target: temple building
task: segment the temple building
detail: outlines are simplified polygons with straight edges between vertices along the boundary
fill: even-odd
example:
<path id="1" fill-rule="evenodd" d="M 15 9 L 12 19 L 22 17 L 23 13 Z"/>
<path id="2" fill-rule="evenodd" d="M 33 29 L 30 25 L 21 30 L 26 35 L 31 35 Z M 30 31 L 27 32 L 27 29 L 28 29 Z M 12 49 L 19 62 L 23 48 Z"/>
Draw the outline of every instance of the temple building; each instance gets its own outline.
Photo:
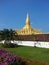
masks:
<path id="1" fill-rule="evenodd" d="M 28 15 L 27 13 L 26 22 L 26 23 L 24 27 L 20 30 L 15 30 L 14 34 L 15 32 L 14 39 L 10 40 L 12 41 L 10 42 L 18 45 L 27 46 L 38 47 L 45 48 L 49 48 L 49 33 L 44 33 L 40 30 L 37 30 L 33 28 L 32 27 L 30 24 L 30 20 Z M 0 43 L 4 43 L 6 41 L 4 40 L 0 42 Z"/>
<path id="2" fill-rule="evenodd" d="M 25 26 L 20 30 L 15 30 L 16 33 L 15 34 L 17 33 L 19 35 L 27 35 L 38 34 L 42 34 L 42 31 L 41 30 L 37 30 L 31 27 L 33 26 L 30 25 L 30 21 L 28 13 L 27 12 L 26 22 Z"/>

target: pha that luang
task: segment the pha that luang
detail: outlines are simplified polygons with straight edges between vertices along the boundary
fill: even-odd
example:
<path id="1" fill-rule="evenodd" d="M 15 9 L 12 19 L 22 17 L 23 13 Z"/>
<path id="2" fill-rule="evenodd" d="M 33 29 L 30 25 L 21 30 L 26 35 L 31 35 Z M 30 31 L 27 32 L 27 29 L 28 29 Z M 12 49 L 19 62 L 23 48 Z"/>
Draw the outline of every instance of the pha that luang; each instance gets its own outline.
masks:
<path id="1" fill-rule="evenodd" d="M 26 24 L 25 25 L 22 29 L 18 30 L 15 30 L 15 35 L 16 35 L 14 43 L 15 43 L 19 44 L 17 45 L 28 46 L 41 47 L 44 48 L 49 48 L 49 34 L 48 33 L 44 33 L 40 30 L 37 30 L 33 28 L 30 24 L 30 19 L 28 13 L 26 19 Z"/>
<path id="2" fill-rule="evenodd" d="M 42 34 L 42 31 L 41 30 L 37 30 L 31 27 L 33 26 L 30 25 L 30 21 L 28 13 L 27 12 L 26 22 L 25 26 L 20 30 L 16 30 L 16 31 L 15 35 L 17 33 L 19 35 L 27 35 L 38 34 Z"/>

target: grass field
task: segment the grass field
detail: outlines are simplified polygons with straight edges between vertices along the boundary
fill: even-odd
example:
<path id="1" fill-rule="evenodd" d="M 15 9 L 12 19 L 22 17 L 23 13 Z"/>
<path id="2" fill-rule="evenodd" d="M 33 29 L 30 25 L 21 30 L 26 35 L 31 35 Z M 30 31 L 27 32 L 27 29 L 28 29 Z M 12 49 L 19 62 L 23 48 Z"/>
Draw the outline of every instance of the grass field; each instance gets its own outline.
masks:
<path id="1" fill-rule="evenodd" d="M 43 62 L 48 62 L 49 64 L 49 49 L 41 48 L 28 47 L 24 47 L 20 46 L 21 47 L 13 48 L 6 48 L 4 49 L 8 50 L 13 53 L 16 54 L 21 57 L 27 57 L 25 58 L 35 60 Z"/>

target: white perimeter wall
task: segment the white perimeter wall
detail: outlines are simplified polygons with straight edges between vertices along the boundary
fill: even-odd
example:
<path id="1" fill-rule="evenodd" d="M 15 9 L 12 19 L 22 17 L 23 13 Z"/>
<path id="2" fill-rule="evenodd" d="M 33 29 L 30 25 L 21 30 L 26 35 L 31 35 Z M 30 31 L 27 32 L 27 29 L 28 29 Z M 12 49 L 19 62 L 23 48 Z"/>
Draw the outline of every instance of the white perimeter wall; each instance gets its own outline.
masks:
<path id="1" fill-rule="evenodd" d="M 45 48 L 49 48 L 49 42 L 44 42 L 38 41 L 40 42 L 32 41 L 15 41 L 13 42 L 19 45 L 26 46 L 31 46 L 35 47 L 33 46 Z"/>
<path id="2" fill-rule="evenodd" d="M 35 47 L 33 46 L 44 48 L 49 48 L 49 42 L 45 42 L 37 41 L 39 42 L 35 41 L 11 41 L 11 43 L 13 43 L 24 46 L 31 46 Z M 2 41 L 0 41 L 0 43 L 4 43 L 6 41 L 4 40 Z"/>

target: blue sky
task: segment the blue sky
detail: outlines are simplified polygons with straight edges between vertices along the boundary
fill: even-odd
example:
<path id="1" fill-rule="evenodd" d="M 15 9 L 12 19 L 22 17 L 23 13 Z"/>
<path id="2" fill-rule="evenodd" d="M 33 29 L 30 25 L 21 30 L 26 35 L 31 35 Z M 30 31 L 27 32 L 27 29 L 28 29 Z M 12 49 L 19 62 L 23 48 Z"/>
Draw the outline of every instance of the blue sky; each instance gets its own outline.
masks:
<path id="1" fill-rule="evenodd" d="M 36 29 L 39 29 L 43 31 L 44 32 L 49 32 L 49 0 L 0 0 L 0 29 L 8 28 L 9 29 L 16 29 L 14 30 L 19 29 L 21 29 L 25 24 L 26 17 L 27 13 L 27 11 L 30 17 L 31 26 Z"/>

